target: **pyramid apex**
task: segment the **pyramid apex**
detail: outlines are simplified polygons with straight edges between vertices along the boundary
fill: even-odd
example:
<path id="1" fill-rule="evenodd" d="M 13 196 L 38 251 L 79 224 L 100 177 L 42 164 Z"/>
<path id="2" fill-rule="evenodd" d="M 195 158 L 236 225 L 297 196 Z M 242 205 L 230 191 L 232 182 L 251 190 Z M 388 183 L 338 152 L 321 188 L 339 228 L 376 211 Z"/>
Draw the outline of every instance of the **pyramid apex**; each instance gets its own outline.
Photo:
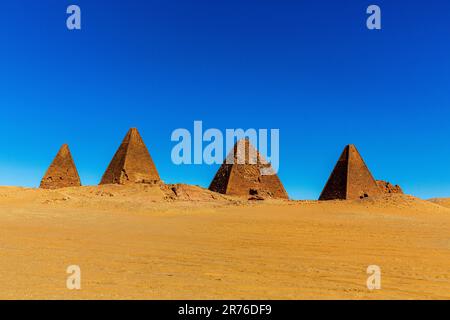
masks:
<path id="1" fill-rule="evenodd" d="M 344 152 L 345 154 L 347 150 L 347 154 L 355 153 L 359 154 L 359 152 L 356 146 L 357 145 L 352 144 L 348 144 L 344 149 Z"/>
<path id="2" fill-rule="evenodd" d="M 69 154 L 70 154 L 70 149 L 68 144 L 66 143 L 64 143 L 60 148 L 58 152 L 59 155 L 66 156 Z"/>
<path id="3" fill-rule="evenodd" d="M 135 127 L 131 127 L 133 128 L 130 128 L 127 134 L 127 137 L 134 138 L 140 138 L 141 136 L 137 128 Z"/>
<path id="4" fill-rule="evenodd" d="M 241 139 L 236 142 L 235 147 L 243 146 L 247 147 L 248 146 L 252 147 L 256 149 L 254 145 L 252 143 L 249 137 L 245 137 Z"/>
<path id="5" fill-rule="evenodd" d="M 131 127 L 128 131 L 127 133 L 129 134 L 138 133 L 138 129 L 135 127 Z"/>
<path id="6" fill-rule="evenodd" d="M 246 138 L 243 138 L 237 141 L 235 145 L 246 144 L 251 144 L 251 142 L 249 138 L 248 137 L 244 137 Z"/>

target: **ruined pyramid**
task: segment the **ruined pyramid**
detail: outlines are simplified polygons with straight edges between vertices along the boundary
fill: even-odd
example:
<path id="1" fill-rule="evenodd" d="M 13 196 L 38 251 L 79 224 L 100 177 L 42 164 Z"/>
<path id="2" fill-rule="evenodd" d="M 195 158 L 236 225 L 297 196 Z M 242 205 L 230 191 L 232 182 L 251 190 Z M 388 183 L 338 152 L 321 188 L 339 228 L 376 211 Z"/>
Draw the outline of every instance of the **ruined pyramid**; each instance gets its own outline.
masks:
<path id="1" fill-rule="evenodd" d="M 47 171 L 40 184 L 40 188 L 47 189 L 56 189 L 60 188 L 69 187 L 81 186 L 81 182 L 74 162 L 69 148 L 67 144 L 63 144 Z"/>
<path id="2" fill-rule="evenodd" d="M 140 183 L 150 183 L 160 181 L 160 178 L 149 152 L 136 128 L 131 128 L 126 135 L 104 174 L 101 180 L 100 184 L 117 184 Z"/>
<path id="3" fill-rule="evenodd" d="M 267 163 L 250 143 L 248 139 L 238 141 L 214 177 L 209 187 L 209 190 L 223 194 L 241 196 L 251 199 L 277 198 L 288 199 L 288 195 L 278 177 L 273 171 L 270 164 Z"/>
<path id="4" fill-rule="evenodd" d="M 371 196 L 376 196 L 381 194 L 381 191 L 365 163 L 354 145 L 346 146 L 335 167 L 325 187 L 320 196 L 319 200 L 328 200 L 341 199 L 346 200 L 359 199 Z"/>

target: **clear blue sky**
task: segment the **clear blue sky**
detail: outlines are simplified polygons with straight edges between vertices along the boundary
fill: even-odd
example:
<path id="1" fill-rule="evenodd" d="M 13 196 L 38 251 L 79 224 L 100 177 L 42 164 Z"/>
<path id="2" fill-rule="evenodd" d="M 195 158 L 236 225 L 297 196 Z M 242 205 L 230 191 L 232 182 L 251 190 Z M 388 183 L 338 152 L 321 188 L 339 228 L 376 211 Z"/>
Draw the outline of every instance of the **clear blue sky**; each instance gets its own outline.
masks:
<path id="1" fill-rule="evenodd" d="M 169 155 L 174 143 L 170 141 L 171 132 L 177 128 L 192 128 L 193 120 L 202 120 L 206 128 L 279 128 L 281 137 L 281 163 L 279 175 L 291 197 L 298 199 L 317 198 L 344 146 L 349 143 L 356 144 L 376 178 L 398 183 L 409 193 L 425 198 L 450 195 L 450 2 L 442 0 L 413 1 L 281 0 L 95 0 L 32 0 L 4 2 L 0 11 L 0 143 L 0 185 L 36 186 L 62 143 L 70 144 L 83 184 L 97 184 L 128 128 L 134 126 L 139 128 L 163 180 L 208 186 L 219 166 L 174 166 Z M 370 31 L 365 28 L 366 7 L 377 3 L 382 9 L 382 31 Z M 76 3 L 82 8 L 82 30 L 75 32 L 66 29 L 66 7 Z"/>

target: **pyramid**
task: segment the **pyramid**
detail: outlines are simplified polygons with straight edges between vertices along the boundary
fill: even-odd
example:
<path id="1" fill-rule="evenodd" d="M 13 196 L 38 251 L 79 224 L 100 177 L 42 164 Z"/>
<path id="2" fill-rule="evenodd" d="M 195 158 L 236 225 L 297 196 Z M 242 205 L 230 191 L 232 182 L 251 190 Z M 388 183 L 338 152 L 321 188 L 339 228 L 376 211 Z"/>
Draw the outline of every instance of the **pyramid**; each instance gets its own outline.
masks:
<path id="1" fill-rule="evenodd" d="M 140 183 L 148 183 L 160 181 L 160 178 L 149 152 L 136 128 L 131 128 L 126 135 L 104 174 L 101 180 L 100 184 L 117 184 Z"/>
<path id="2" fill-rule="evenodd" d="M 69 148 L 67 144 L 63 144 L 47 171 L 40 184 L 40 188 L 47 189 L 55 189 L 67 187 L 81 186 L 81 182 L 74 162 Z"/>
<path id="3" fill-rule="evenodd" d="M 320 196 L 319 200 L 328 200 L 341 199 L 346 200 L 359 199 L 371 196 L 376 196 L 382 193 L 365 163 L 354 145 L 346 146 L 335 167 L 325 187 Z"/>
<path id="4" fill-rule="evenodd" d="M 232 152 L 228 155 L 227 160 L 223 163 L 209 186 L 209 190 L 223 194 L 240 196 L 257 199 L 270 198 L 275 198 L 288 199 L 288 195 L 278 177 L 274 172 L 269 173 L 272 169 L 270 165 L 265 161 L 251 144 L 248 139 L 244 139 L 237 142 Z"/>

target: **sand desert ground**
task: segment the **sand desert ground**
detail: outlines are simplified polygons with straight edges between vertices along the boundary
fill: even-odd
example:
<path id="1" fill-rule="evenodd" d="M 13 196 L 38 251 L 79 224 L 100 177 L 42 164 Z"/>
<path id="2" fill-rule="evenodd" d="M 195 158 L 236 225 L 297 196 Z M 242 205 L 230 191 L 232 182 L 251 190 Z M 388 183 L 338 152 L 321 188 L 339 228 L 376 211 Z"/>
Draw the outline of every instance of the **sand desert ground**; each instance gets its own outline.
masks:
<path id="1" fill-rule="evenodd" d="M 281 200 L 247 201 L 214 193 L 198 187 L 182 185 L 108 185 L 47 190 L 0 186 L 0 299 L 339 299 L 450 299 L 450 199 L 427 201 L 404 195 L 384 195 L 378 199 L 369 198 L 352 201 L 293 201 Z M 375 264 L 382 269 L 382 290 L 369 291 L 366 286 L 366 267 Z M 82 290 L 67 290 L 66 285 L 66 268 L 75 264 L 82 268 Z"/>

